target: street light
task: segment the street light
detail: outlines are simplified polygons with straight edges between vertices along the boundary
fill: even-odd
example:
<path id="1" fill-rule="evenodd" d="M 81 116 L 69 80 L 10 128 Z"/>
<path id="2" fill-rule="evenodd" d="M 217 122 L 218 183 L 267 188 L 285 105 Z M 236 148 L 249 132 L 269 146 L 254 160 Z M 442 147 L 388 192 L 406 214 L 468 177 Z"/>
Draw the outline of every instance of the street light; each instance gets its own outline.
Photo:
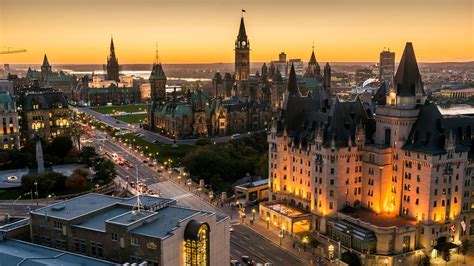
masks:
<path id="1" fill-rule="evenodd" d="M 332 260 L 334 256 L 334 247 L 333 245 L 329 245 L 328 247 L 329 255 L 329 260 Z"/>
<path id="2" fill-rule="evenodd" d="M 267 229 L 269 229 L 269 224 L 270 218 L 268 217 L 266 218 L 267 224 Z"/>
<path id="3" fill-rule="evenodd" d="M 35 181 L 34 184 L 36 188 L 35 197 L 36 195 L 36 205 L 38 206 L 39 205 L 38 200 L 39 195 L 38 192 L 38 185 L 37 187 L 38 183 L 39 182 Z"/>
<path id="4" fill-rule="evenodd" d="M 303 247 L 304 251 L 306 251 L 306 246 L 309 242 L 309 238 L 306 234 L 305 237 L 304 235 L 302 239 Z"/>
<path id="5" fill-rule="evenodd" d="M 283 233 L 283 229 L 282 228 L 279 232 L 279 236 L 278 234 L 279 238 L 279 244 L 281 247 L 282 243 L 282 238 L 284 237 Z"/>
<path id="6" fill-rule="evenodd" d="M 255 215 L 256 211 L 254 207 L 252 210 L 252 222 L 256 221 L 255 220 Z"/>

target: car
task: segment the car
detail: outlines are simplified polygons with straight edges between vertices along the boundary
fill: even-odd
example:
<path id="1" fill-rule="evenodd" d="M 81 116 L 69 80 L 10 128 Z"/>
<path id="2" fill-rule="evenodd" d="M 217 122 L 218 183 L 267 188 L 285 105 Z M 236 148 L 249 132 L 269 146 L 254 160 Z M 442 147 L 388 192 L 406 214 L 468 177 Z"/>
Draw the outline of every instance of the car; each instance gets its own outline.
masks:
<path id="1" fill-rule="evenodd" d="M 231 234 L 234 230 L 232 226 L 229 226 L 229 231 Z"/>
<path id="2" fill-rule="evenodd" d="M 151 141 L 155 144 L 158 144 L 160 142 L 157 140 Z"/>
<path id="3" fill-rule="evenodd" d="M 154 195 L 155 194 L 153 190 L 149 189 L 147 190 L 147 194 Z"/>
<path id="4" fill-rule="evenodd" d="M 237 260 L 233 259 L 235 260 L 231 260 L 230 265 L 233 266 L 241 266 L 241 263 Z"/>
<path id="5" fill-rule="evenodd" d="M 134 182 L 129 182 L 130 187 L 135 188 L 136 186 Z"/>
<path id="6" fill-rule="evenodd" d="M 143 160 L 143 163 L 147 164 L 149 162 L 147 160 Z"/>
<path id="7" fill-rule="evenodd" d="M 148 163 L 149 168 L 150 167 L 153 167 L 154 166 L 153 163 Z"/>
<path id="8" fill-rule="evenodd" d="M 247 265 L 252 265 L 253 263 L 253 261 L 251 257 L 247 255 L 245 255 L 241 257 L 242 262 Z"/>

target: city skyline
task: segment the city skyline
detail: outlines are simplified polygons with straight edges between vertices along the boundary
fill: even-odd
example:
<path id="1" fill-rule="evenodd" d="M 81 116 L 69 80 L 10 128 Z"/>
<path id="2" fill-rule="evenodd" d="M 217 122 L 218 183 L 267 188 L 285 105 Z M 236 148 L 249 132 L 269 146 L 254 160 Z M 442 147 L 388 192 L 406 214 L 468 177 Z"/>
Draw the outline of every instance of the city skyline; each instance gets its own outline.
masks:
<path id="1" fill-rule="evenodd" d="M 395 52 L 397 62 L 407 40 L 416 45 L 418 61 L 426 62 L 473 61 L 474 38 L 473 31 L 472 1 L 461 1 L 450 3 L 436 1 L 412 3 L 408 1 L 387 1 L 383 3 L 367 0 L 356 4 L 342 0 L 331 3 L 304 1 L 293 3 L 263 1 L 255 3 L 249 1 L 229 3 L 217 0 L 200 1 L 199 4 L 186 1 L 140 1 L 132 5 L 124 1 L 106 1 L 94 3 L 88 0 L 79 1 L 74 4 L 53 0 L 49 0 L 39 5 L 32 1 L 19 1 L 1 0 L 0 5 L 0 46 L 28 49 L 27 53 L 0 56 L 1 62 L 23 64 L 38 63 L 46 53 L 53 64 L 103 64 L 106 58 L 110 36 L 114 37 L 117 56 L 121 64 L 144 64 L 153 62 L 156 41 L 158 43 L 161 61 L 168 64 L 233 62 L 233 43 L 237 33 L 241 7 L 246 10 L 245 17 L 251 48 L 250 58 L 254 63 L 275 60 L 280 51 L 286 52 L 289 58 L 308 60 L 313 42 L 318 60 L 325 62 L 377 62 L 379 53 L 386 47 Z"/>

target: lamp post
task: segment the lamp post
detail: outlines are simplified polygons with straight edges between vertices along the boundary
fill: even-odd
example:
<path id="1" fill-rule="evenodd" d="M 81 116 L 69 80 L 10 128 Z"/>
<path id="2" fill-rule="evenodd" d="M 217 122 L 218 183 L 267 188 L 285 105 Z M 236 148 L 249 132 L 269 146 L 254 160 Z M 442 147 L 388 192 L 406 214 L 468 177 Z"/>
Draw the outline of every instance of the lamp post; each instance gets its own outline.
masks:
<path id="1" fill-rule="evenodd" d="M 309 242 L 309 238 L 306 234 L 304 237 L 303 235 L 302 241 L 303 245 L 303 249 L 306 253 L 306 246 Z"/>
<path id="2" fill-rule="evenodd" d="M 46 199 L 47 201 L 47 207 L 49 203 L 49 201 L 52 197 L 54 201 L 55 194 L 53 193 L 51 194 L 49 194 Z"/>
<path id="3" fill-rule="evenodd" d="M 254 207 L 252 210 L 252 222 L 256 221 L 255 220 L 255 215 L 256 211 Z"/>
<path id="4" fill-rule="evenodd" d="M 267 229 L 269 229 L 269 225 L 270 217 L 268 217 L 266 218 L 267 224 Z"/>
<path id="5" fill-rule="evenodd" d="M 34 184 L 36 188 L 35 197 L 36 195 L 36 205 L 38 206 L 39 205 L 38 200 L 39 195 L 38 192 L 38 185 L 37 187 L 38 183 L 39 182 L 35 181 Z"/>
<path id="6" fill-rule="evenodd" d="M 279 236 L 278 234 L 279 238 L 279 244 L 281 247 L 282 243 L 282 238 L 284 237 L 283 233 L 283 229 L 282 228 L 279 232 Z"/>

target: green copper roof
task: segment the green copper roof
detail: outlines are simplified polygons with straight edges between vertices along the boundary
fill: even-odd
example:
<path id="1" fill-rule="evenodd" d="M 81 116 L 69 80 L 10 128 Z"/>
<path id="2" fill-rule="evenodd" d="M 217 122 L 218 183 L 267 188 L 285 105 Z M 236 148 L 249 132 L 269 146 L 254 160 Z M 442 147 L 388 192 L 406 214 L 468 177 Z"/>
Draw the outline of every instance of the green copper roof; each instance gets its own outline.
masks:
<path id="1" fill-rule="evenodd" d="M 149 80 L 166 80 L 166 76 L 163 69 L 162 65 L 159 63 L 154 63 L 153 66 Z"/>
<path id="2" fill-rule="evenodd" d="M 9 92 L 0 92 L 0 103 L 3 104 L 12 104 L 13 102 L 13 100 Z"/>

